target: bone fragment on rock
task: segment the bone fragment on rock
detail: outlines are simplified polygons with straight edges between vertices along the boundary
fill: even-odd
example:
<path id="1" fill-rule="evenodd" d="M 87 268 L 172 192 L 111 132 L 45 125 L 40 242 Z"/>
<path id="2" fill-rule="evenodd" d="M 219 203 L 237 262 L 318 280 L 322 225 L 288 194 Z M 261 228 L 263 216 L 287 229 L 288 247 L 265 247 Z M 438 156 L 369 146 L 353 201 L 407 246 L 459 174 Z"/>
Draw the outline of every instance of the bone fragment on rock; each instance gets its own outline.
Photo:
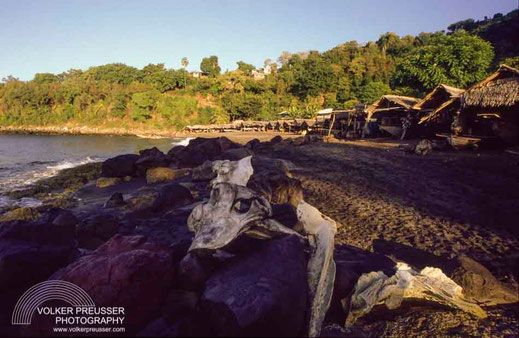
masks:
<path id="1" fill-rule="evenodd" d="M 243 186 L 246 186 L 248 182 L 254 171 L 251 162 L 252 156 L 248 156 L 238 161 L 232 161 L 226 160 L 213 162 L 213 170 L 217 173 L 217 177 L 211 181 L 211 185 L 224 182 L 231 183 Z"/>
<path id="2" fill-rule="evenodd" d="M 355 287 L 350 304 L 350 310 L 346 322 L 346 326 L 352 326 L 357 319 L 370 312 L 375 305 L 380 304 L 384 304 L 390 309 L 394 309 L 399 307 L 405 298 L 422 299 L 429 301 L 436 302 L 449 307 L 471 313 L 480 318 L 487 318 L 486 312 L 481 307 L 465 298 L 462 293 L 462 288 L 443 273 L 440 269 L 432 267 L 426 267 L 419 272 L 414 270 L 404 263 L 398 263 L 396 273 L 392 277 L 388 277 L 381 271 L 364 274 L 360 277 Z"/>
<path id="3" fill-rule="evenodd" d="M 308 236 L 312 251 L 308 264 L 308 281 L 309 285 L 311 306 L 310 310 L 309 333 L 309 337 L 314 337 L 319 336 L 324 317 L 330 305 L 335 278 L 336 268 L 333 257 L 334 247 L 334 237 L 337 230 L 335 221 L 320 213 L 320 210 L 303 201 L 299 203 L 297 210 L 298 218 L 304 231 Z"/>
<path id="4" fill-rule="evenodd" d="M 266 219 L 272 215 L 272 210 L 270 205 L 264 197 L 244 186 L 228 183 L 216 183 L 211 192 L 209 202 L 196 206 L 188 219 L 188 226 L 190 230 L 195 232 L 195 237 L 189 250 L 202 249 L 208 249 L 215 250 L 224 247 L 237 237 L 251 228 L 255 222 Z"/>

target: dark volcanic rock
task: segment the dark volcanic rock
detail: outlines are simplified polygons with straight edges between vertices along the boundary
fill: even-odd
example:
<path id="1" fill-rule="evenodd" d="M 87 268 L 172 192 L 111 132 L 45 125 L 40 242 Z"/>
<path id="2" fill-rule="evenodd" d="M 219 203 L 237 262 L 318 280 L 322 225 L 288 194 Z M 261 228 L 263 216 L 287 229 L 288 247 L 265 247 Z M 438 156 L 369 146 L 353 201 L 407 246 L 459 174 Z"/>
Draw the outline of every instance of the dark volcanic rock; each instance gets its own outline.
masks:
<path id="1" fill-rule="evenodd" d="M 116 217 L 108 213 L 100 213 L 98 214 L 94 214 L 82 220 L 77 227 L 77 235 L 79 246 L 90 250 L 94 250 L 113 236 L 118 233 L 121 224 Z"/>
<path id="2" fill-rule="evenodd" d="M 178 264 L 177 269 L 177 275 L 175 281 L 175 286 L 180 289 L 194 291 L 200 291 L 203 287 L 205 283 L 212 273 L 213 267 L 210 261 L 199 256 L 195 253 L 191 252 L 186 255 Z"/>
<path id="3" fill-rule="evenodd" d="M 241 256 L 231 261 L 224 267 L 213 274 L 206 284 L 206 288 L 200 301 L 199 306 L 204 321 L 212 335 L 223 336 L 298 336 L 304 334 L 307 305 L 307 287 L 306 264 L 303 247 L 297 238 L 290 236 L 262 242 L 261 249 L 246 256 Z"/>
<path id="4" fill-rule="evenodd" d="M 150 157 L 148 156 L 155 157 L 163 157 L 165 154 L 156 147 L 154 147 L 152 148 L 139 151 L 139 155 L 142 157 Z"/>
<path id="5" fill-rule="evenodd" d="M 171 159 L 177 159 L 177 154 L 178 154 L 183 151 L 182 150 L 186 148 L 186 147 L 182 145 L 179 145 L 174 147 L 168 151 L 167 156 Z"/>
<path id="6" fill-rule="evenodd" d="M 36 284 L 45 280 L 55 271 L 71 262 L 77 254 L 75 239 L 75 229 L 73 225 L 63 226 L 40 222 L 31 223 L 20 221 L 14 221 L 0 224 L 0 328 L 5 326 L 10 318 L 14 305 L 23 292 Z"/>
<path id="7" fill-rule="evenodd" d="M 279 143 L 283 141 L 283 138 L 281 136 L 277 135 L 278 136 L 273 137 L 270 142 L 273 144 Z"/>
<path id="8" fill-rule="evenodd" d="M 241 147 L 243 148 L 236 148 L 230 149 L 226 151 L 221 155 L 221 159 L 226 160 L 237 161 L 249 156 L 253 156 L 253 152 L 251 150 Z"/>
<path id="9" fill-rule="evenodd" d="M 116 192 L 112 194 L 105 203 L 104 206 L 106 208 L 110 208 L 123 206 L 127 203 L 124 201 L 123 194 L 119 192 Z"/>
<path id="10" fill-rule="evenodd" d="M 192 179 L 195 181 L 200 181 L 211 180 L 217 176 L 217 173 L 213 170 L 213 166 L 212 161 L 205 161 L 203 164 L 193 169 L 192 174 Z"/>
<path id="11" fill-rule="evenodd" d="M 258 173 L 267 171 L 272 172 L 278 174 L 284 174 L 290 177 L 290 174 L 288 168 L 285 163 L 285 162 L 279 159 L 275 159 L 261 156 L 253 156 L 251 163 L 254 170 L 254 173 Z"/>
<path id="12" fill-rule="evenodd" d="M 188 189 L 181 185 L 176 183 L 171 183 L 173 184 L 168 184 L 162 187 L 154 201 L 152 208 L 154 212 L 162 211 L 179 207 L 187 205 L 195 202 L 191 193 Z"/>
<path id="13" fill-rule="evenodd" d="M 292 228 L 297 224 L 298 220 L 296 207 L 289 203 L 282 204 L 271 204 L 272 208 L 273 214 L 272 218 L 276 220 L 287 227 Z"/>
<path id="14" fill-rule="evenodd" d="M 284 174 L 277 173 L 270 171 L 264 171 L 257 173 L 255 172 L 251 177 L 247 185 L 247 186 L 255 191 L 264 195 L 270 203 L 277 204 L 289 203 L 296 207 L 303 200 L 303 191 L 301 183 L 298 179 L 291 178 Z"/>
<path id="15" fill-rule="evenodd" d="M 98 307 L 125 307 L 125 324 L 128 333 L 136 332 L 159 314 L 161 305 L 168 292 L 173 276 L 173 266 L 169 255 L 166 249 L 147 241 L 146 236 L 126 236 L 116 235 L 93 253 L 82 257 L 76 261 L 53 275 L 51 279 L 65 280 L 73 283 L 84 289 L 91 297 Z"/>
<path id="16" fill-rule="evenodd" d="M 170 163 L 170 160 L 166 156 L 162 154 L 161 156 L 150 156 L 142 157 L 134 163 L 137 169 L 137 172 L 139 176 L 145 176 L 148 169 L 156 168 L 161 167 L 168 167 Z"/>
<path id="17" fill-rule="evenodd" d="M 220 137 L 218 138 L 197 138 L 190 141 L 189 145 L 174 155 L 179 160 L 179 165 L 183 167 L 194 167 L 202 164 L 208 160 L 214 160 L 219 158 L 223 152 L 233 148 L 238 148 L 242 146 L 231 141 L 225 137 Z"/>
<path id="18" fill-rule="evenodd" d="M 103 162 L 102 167 L 102 176 L 107 177 L 118 177 L 133 176 L 136 172 L 136 168 L 135 164 L 137 160 L 139 160 L 140 156 L 135 154 L 127 154 L 121 155 L 109 159 Z"/>
<path id="19" fill-rule="evenodd" d="M 245 144 L 246 149 L 247 148 L 253 150 L 259 148 L 261 145 L 261 143 L 259 139 L 253 139 L 249 141 Z"/>

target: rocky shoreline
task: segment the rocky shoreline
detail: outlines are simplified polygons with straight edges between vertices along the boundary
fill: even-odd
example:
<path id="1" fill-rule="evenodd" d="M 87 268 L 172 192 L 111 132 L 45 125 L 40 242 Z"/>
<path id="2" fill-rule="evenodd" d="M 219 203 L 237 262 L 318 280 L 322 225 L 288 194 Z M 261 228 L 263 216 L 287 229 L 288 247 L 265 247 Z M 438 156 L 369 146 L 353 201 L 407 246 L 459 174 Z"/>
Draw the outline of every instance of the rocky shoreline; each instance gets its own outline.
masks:
<path id="1" fill-rule="evenodd" d="M 84 126 L 0 126 L 0 134 L 32 134 L 55 135 L 99 135 L 122 136 L 137 136 L 154 138 L 152 137 L 183 137 L 182 134 L 172 130 L 151 129 L 133 128 L 117 128 L 93 127 L 82 125 Z"/>
<path id="2" fill-rule="evenodd" d="M 32 285 L 47 280 L 66 280 L 86 289 L 98 306 L 124 306 L 128 311 L 126 319 L 126 335 L 176 336 L 225 335 L 306 336 L 314 323 L 311 308 L 317 298 L 307 277 L 315 250 L 300 241 L 301 216 L 299 210 L 304 197 L 338 222 L 333 259 L 335 268 L 333 284 L 317 290 L 333 290 L 328 306 L 322 307 L 323 325 L 318 324 L 322 336 L 406 336 L 411 332 L 423 335 L 427 329 L 437 334 L 480 334 L 494 336 L 518 334 L 519 330 L 516 316 L 517 286 L 513 276 L 502 270 L 488 269 L 461 251 L 448 256 L 420 250 L 420 247 L 379 241 L 372 249 L 353 244 L 363 232 L 350 230 L 354 220 L 345 213 L 343 217 L 328 208 L 335 203 L 333 181 L 325 176 L 327 167 L 338 172 L 343 165 L 334 158 L 306 165 L 310 152 L 315 158 L 344 145 L 324 144 L 319 137 L 309 136 L 286 139 L 277 136 L 269 141 L 252 140 L 243 146 L 224 137 L 194 139 L 186 146 L 175 146 L 166 154 L 154 148 L 66 170 L 27 189 L 10 193 L 15 198 L 31 196 L 42 199 L 42 205 L 34 208 L 19 208 L 0 215 L 0 310 L 0 332 L 9 336 L 46 335 L 51 324 L 45 317 L 35 318 L 36 324 L 21 329 L 8 325 L 13 306 L 19 296 Z M 366 309 L 354 301 L 360 292 L 359 279 L 377 271 L 387 277 L 395 273 L 395 263 L 404 261 L 418 271 L 428 266 L 440 268 L 446 276 L 463 287 L 462 297 L 484 308 L 486 320 L 452 307 L 452 303 L 442 308 L 420 300 L 404 300 L 398 311 L 388 310 L 388 302 Z M 214 242 L 219 237 L 218 228 L 210 228 L 225 219 L 228 223 L 224 229 L 238 227 L 229 244 L 221 247 Z M 235 185 L 235 178 L 228 178 L 249 158 L 251 171 L 242 188 Z M 191 250 L 202 245 L 217 249 L 213 252 Z M 507 243 L 510 248 L 517 254 L 515 243 Z M 352 313 L 360 314 L 359 319 L 352 321 Z M 351 175 L 356 169 L 341 170 Z M 320 168 L 316 177 L 312 167 Z M 221 208 L 210 207 L 229 203 Z M 208 216 L 223 213 L 219 218 Z M 211 233 L 205 238 L 200 232 Z"/>

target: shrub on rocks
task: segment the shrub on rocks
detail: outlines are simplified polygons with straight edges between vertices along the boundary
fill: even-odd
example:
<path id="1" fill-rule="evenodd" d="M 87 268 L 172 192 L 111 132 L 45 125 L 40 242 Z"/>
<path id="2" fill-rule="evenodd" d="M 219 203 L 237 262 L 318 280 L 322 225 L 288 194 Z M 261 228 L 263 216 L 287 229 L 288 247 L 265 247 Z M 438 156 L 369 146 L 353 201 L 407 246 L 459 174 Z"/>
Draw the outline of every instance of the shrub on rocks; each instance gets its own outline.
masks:
<path id="1" fill-rule="evenodd" d="M 157 168 L 148 169 L 146 173 L 146 179 L 148 184 L 171 181 L 184 176 L 189 175 L 190 170 L 183 169 L 175 170 L 170 168 L 161 167 Z"/>
<path id="2" fill-rule="evenodd" d="M 99 177 L 96 182 L 96 186 L 99 188 L 104 188 L 112 186 L 118 184 L 122 183 L 122 179 L 117 177 Z"/>

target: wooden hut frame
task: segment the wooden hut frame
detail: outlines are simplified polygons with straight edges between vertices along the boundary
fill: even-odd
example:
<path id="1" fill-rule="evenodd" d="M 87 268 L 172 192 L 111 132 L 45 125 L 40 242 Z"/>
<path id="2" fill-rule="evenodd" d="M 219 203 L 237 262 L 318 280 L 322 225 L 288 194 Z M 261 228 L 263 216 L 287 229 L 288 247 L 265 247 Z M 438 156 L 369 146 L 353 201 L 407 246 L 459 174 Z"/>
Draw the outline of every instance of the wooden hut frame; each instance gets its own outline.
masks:
<path id="1" fill-rule="evenodd" d="M 367 131 L 368 125 L 376 115 L 382 116 L 382 121 L 378 122 L 379 128 L 395 136 L 400 136 L 403 129 L 400 122 L 400 119 L 406 116 L 410 112 L 418 112 L 412 108 L 416 104 L 421 100 L 413 97 L 390 95 L 385 95 L 376 101 L 366 109 L 367 116 L 364 133 Z"/>
<path id="2" fill-rule="evenodd" d="M 424 124 L 435 119 L 439 115 L 459 103 L 461 95 L 465 92 L 465 90 L 449 86 L 441 83 L 422 100 L 413 106 L 414 109 L 427 113 L 428 114 L 421 118 L 418 124 Z"/>

